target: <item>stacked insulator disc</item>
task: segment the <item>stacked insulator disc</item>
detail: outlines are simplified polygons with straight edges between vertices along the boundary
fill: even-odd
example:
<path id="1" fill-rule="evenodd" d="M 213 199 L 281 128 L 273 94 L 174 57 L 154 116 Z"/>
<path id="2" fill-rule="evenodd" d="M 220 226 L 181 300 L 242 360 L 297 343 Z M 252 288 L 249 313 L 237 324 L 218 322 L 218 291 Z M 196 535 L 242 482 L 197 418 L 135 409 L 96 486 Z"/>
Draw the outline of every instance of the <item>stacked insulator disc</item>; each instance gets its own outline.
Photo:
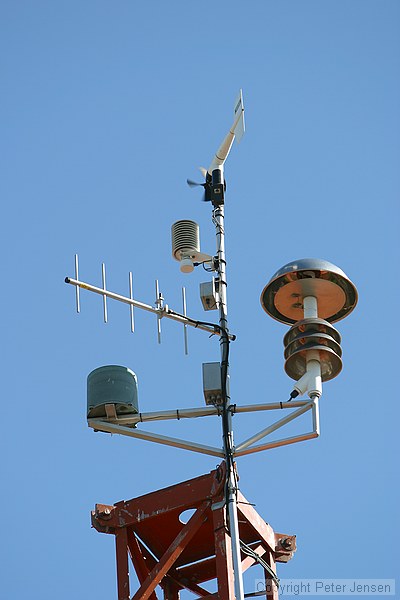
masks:
<path id="1" fill-rule="evenodd" d="M 358 296 L 357 289 L 344 272 L 337 266 L 323 259 L 308 258 L 292 261 L 279 269 L 264 288 L 261 295 L 261 303 L 265 311 L 275 319 L 292 326 L 284 338 L 285 371 L 292 378 L 298 381 L 307 371 L 307 362 L 314 359 L 320 361 L 322 381 L 333 379 L 342 370 L 341 336 L 332 324 L 348 315 L 356 307 Z M 313 297 L 315 301 L 315 314 L 310 313 L 311 307 L 305 308 L 304 299 Z"/>
<path id="2" fill-rule="evenodd" d="M 298 380 L 305 374 L 308 360 L 310 356 L 310 351 L 318 351 L 321 370 L 322 381 L 327 381 L 337 376 L 340 372 L 342 368 L 342 350 L 340 345 L 341 337 L 338 331 L 327 321 L 323 319 L 314 317 L 316 318 L 307 318 L 299 321 L 294 324 L 284 338 L 285 371 L 293 379 Z"/>

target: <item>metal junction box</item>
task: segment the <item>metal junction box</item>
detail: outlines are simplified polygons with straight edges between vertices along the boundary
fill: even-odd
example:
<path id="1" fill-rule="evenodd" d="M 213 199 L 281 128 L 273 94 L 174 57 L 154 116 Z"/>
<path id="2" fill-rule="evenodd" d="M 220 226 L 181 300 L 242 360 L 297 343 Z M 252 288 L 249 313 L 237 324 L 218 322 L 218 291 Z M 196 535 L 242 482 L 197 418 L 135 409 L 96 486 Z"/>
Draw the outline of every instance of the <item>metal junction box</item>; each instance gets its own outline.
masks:
<path id="1" fill-rule="evenodd" d="M 205 311 L 211 310 L 215 310 L 219 308 L 219 295 L 217 290 L 216 281 L 214 277 L 211 282 L 200 283 L 200 297 Z"/>
<path id="2" fill-rule="evenodd" d="M 220 362 L 214 362 L 212 363 L 203 363 L 202 367 L 203 371 L 203 388 L 206 405 L 222 404 L 222 390 L 221 367 Z"/>

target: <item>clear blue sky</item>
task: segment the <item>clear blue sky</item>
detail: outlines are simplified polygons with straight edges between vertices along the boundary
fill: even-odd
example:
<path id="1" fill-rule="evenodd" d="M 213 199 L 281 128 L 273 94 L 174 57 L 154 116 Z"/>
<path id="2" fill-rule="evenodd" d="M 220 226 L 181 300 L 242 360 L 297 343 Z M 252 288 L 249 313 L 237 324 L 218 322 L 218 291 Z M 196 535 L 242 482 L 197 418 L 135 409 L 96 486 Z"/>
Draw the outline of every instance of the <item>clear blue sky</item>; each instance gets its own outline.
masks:
<path id="1" fill-rule="evenodd" d="M 162 346 L 157 345 L 154 317 L 137 313 L 137 334 L 130 334 L 128 308 L 109 303 L 109 325 L 103 325 L 101 299 L 82 292 L 82 315 L 74 313 L 74 290 L 64 284 L 64 276 L 73 274 L 73 253 L 80 253 L 81 278 L 100 285 L 101 261 L 106 262 L 110 289 L 127 294 L 128 270 L 134 271 L 136 297 L 147 303 L 154 301 L 154 279 L 158 277 L 168 304 L 180 310 L 180 285 L 188 287 L 189 314 L 200 319 L 215 315 L 201 311 L 197 285 L 206 279 L 202 270 L 184 277 L 171 257 L 170 225 L 179 218 L 199 221 L 203 251 L 213 254 L 215 245 L 209 205 L 200 202 L 200 192 L 186 187 L 186 177 L 197 178 L 197 165 L 207 165 L 230 124 L 237 89 L 244 88 L 247 130 L 240 146 L 234 146 L 225 171 L 228 185 L 226 211 L 229 323 L 238 340 L 231 346 L 231 395 L 236 404 L 286 400 L 292 384 L 284 372 L 282 339 L 288 328 L 270 319 L 261 308 L 258 296 L 275 270 L 292 259 L 315 256 L 337 263 L 357 285 L 360 298 L 357 309 L 337 326 L 342 335 L 344 367 L 339 377 L 323 386 L 320 439 L 238 460 L 242 491 L 275 530 L 298 535 L 298 553 L 278 574 L 283 578 L 394 578 L 398 571 L 398 327 L 399 296 L 400 4 L 393 0 L 204 2 L 2 1 L 0 10 L 1 104 L 2 290 L 1 294 L 2 386 L 2 467 L 1 600 L 115 599 L 114 539 L 90 529 L 90 511 L 96 502 L 114 503 L 212 470 L 215 459 L 89 430 L 86 424 L 86 376 L 104 363 L 129 366 L 138 376 L 141 411 L 203 405 L 200 363 L 219 360 L 219 343 L 200 331 L 190 331 L 190 357 L 184 357 L 180 326 L 164 322 Z M 158 430 L 218 445 L 221 425 L 216 421 L 168 424 Z M 235 417 L 237 440 L 267 424 L 270 416 Z"/>

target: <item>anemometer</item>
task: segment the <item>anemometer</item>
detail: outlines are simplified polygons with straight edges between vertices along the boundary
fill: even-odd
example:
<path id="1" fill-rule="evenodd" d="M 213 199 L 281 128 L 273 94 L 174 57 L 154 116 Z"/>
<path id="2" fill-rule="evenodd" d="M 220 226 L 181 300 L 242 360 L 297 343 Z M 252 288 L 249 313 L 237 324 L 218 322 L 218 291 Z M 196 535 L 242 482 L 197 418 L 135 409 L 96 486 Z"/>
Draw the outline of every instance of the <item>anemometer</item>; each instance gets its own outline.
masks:
<path id="1" fill-rule="evenodd" d="M 241 558 L 243 547 L 239 534 L 238 515 L 238 490 L 235 458 L 242 456 L 319 437 L 319 400 L 322 394 L 322 384 L 338 375 L 342 367 L 341 336 L 332 324 L 347 316 L 357 305 L 357 289 L 343 271 L 328 261 L 314 258 L 295 260 L 285 265 L 274 274 L 261 293 L 261 305 L 268 315 L 291 327 L 284 337 L 285 371 L 294 382 L 287 402 L 243 405 L 234 403 L 229 391 L 229 355 L 231 343 L 236 338 L 228 328 L 224 213 L 225 207 L 225 190 L 224 166 L 235 139 L 239 142 L 245 130 L 242 90 L 234 104 L 233 123 L 207 169 L 201 169 L 205 180 L 202 184 L 187 180 L 190 186 L 204 187 L 204 200 L 211 204 L 216 237 L 216 253 L 212 255 L 201 252 L 199 225 L 191 220 L 179 220 L 172 225 L 172 256 L 179 264 L 181 272 L 188 274 L 202 264 L 211 275 L 211 280 L 200 285 L 200 295 L 203 308 L 209 314 L 218 310 L 218 322 L 188 317 L 185 291 L 182 287 L 182 311 L 175 311 L 166 302 L 156 280 L 154 306 L 134 299 L 132 271 L 128 274 L 129 296 L 124 296 L 106 289 L 106 266 L 102 263 L 102 283 L 99 287 L 80 280 L 78 259 L 75 255 L 75 278 L 65 278 L 76 289 L 76 310 L 80 313 L 80 290 L 86 290 L 102 296 L 104 322 L 108 321 L 107 304 L 108 299 L 129 305 L 131 332 L 135 331 L 134 308 L 156 314 L 158 343 L 161 341 L 161 322 L 165 317 L 183 325 L 185 348 L 187 354 L 187 328 L 192 327 L 213 334 L 220 342 L 221 361 L 203 364 L 203 391 L 206 406 L 143 413 L 139 411 L 136 375 L 129 368 L 115 365 L 100 367 L 88 375 L 88 425 L 95 430 L 124 435 L 222 458 L 225 462 L 226 506 L 231 541 L 235 596 L 237 600 L 244 600 Z M 222 447 L 209 446 L 140 429 L 140 423 L 219 416 L 222 424 Z M 286 415 L 242 441 L 235 442 L 232 421 L 233 414 L 278 411 Z M 310 431 L 272 441 L 266 441 L 267 436 L 307 412 L 312 413 Z"/>

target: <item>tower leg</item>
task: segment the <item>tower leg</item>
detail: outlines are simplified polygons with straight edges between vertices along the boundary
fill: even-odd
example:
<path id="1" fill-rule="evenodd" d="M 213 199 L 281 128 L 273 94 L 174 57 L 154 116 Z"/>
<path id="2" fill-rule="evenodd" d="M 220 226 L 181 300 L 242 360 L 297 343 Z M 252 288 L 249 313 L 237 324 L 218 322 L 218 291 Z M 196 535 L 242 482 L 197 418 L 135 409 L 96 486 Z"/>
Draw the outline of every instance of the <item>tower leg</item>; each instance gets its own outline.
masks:
<path id="1" fill-rule="evenodd" d="M 214 539 L 215 545 L 216 565 L 216 569 L 218 585 L 218 597 L 222 600 L 235 600 L 234 580 L 234 576 L 231 541 L 226 521 L 226 510 L 225 506 L 221 508 L 213 511 Z"/>
<path id="2" fill-rule="evenodd" d="M 265 578 L 266 600 L 278 600 L 279 596 L 279 591 L 274 581 L 271 577 L 271 574 L 266 570 L 264 570 Z M 271 552 L 269 552 L 264 555 L 264 561 L 266 558 L 266 561 L 276 575 L 276 564 L 273 556 Z"/>
<path id="3" fill-rule="evenodd" d="M 164 600 L 179 600 L 180 598 L 180 590 L 178 586 L 171 581 L 167 581 L 164 587 Z"/>
<path id="4" fill-rule="evenodd" d="M 117 574 L 117 580 L 118 600 L 130 600 L 129 574 L 128 555 L 128 549 L 127 530 L 125 527 L 120 529 L 116 533 L 116 552 Z"/>

